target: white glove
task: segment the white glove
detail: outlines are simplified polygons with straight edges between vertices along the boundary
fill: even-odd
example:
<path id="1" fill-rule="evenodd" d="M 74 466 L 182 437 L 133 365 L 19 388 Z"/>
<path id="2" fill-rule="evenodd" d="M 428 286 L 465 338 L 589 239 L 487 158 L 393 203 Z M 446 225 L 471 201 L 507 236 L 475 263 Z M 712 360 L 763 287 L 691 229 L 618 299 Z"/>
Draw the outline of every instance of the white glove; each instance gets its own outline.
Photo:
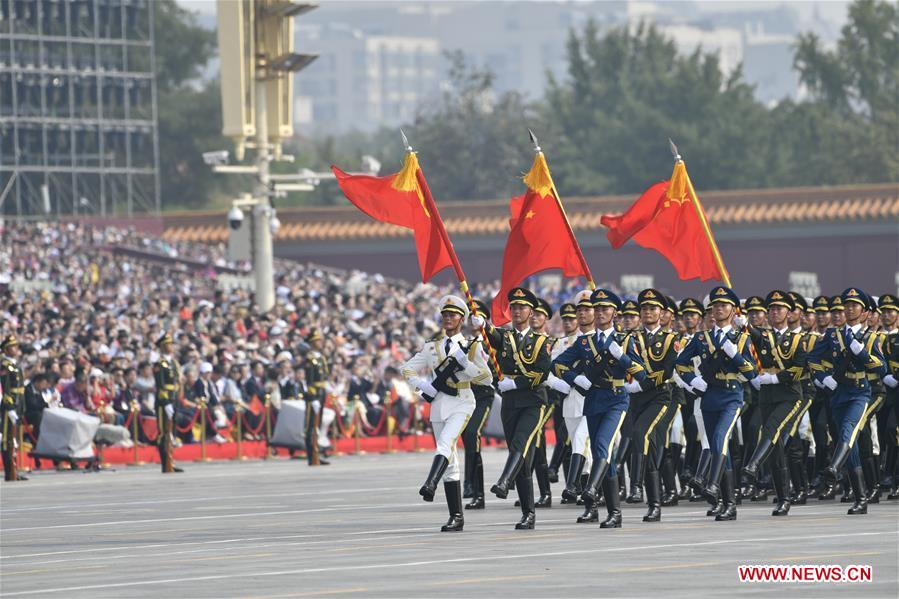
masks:
<path id="1" fill-rule="evenodd" d="M 706 391 L 708 387 L 707 383 L 702 376 L 695 376 L 690 383 L 691 387 L 697 391 L 701 393 Z"/>
<path id="2" fill-rule="evenodd" d="M 418 387 L 422 392 L 430 397 L 436 397 L 437 391 L 435 387 L 430 383 L 432 382 L 422 379 L 419 382 Z"/>
<path id="3" fill-rule="evenodd" d="M 319 400 L 314 400 L 311 404 L 312 409 L 314 413 L 316 413 L 320 412 L 321 408 L 321 404 Z"/>
<path id="4" fill-rule="evenodd" d="M 467 356 L 464 351 L 460 347 L 454 352 L 452 353 L 452 357 L 456 359 L 456 360 L 462 368 L 466 368 L 468 365 L 468 361 Z"/>
<path id="5" fill-rule="evenodd" d="M 896 388 L 899 382 L 892 374 L 887 374 L 883 380 L 886 385 L 891 388 Z"/>
<path id="6" fill-rule="evenodd" d="M 511 377 L 506 377 L 498 382 L 498 388 L 501 393 L 509 391 L 517 388 L 515 381 Z"/>
<path id="7" fill-rule="evenodd" d="M 687 390 L 689 386 L 686 384 L 677 372 L 673 372 L 672 379 L 676 385 L 682 389 Z"/>
<path id="8" fill-rule="evenodd" d="M 547 379 L 543 384 L 554 390 L 567 395 L 571 389 L 570 385 L 563 380 L 550 373 Z"/>
<path id="9" fill-rule="evenodd" d="M 742 328 L 746 326 L 747 322 L 747 318 L 742 315 L 735 315 L 733 322 L 733 326 L 736 328 Z"/>
<path id="10" fill-rule="evenodd" d="M 733 358 L 737 353 L 738 349 L 736 345 L 727 338 L 721 347 L 728 357 Z"/>
<path id="11" fill-rule="evenodd" d="M 609 346 L 609 350 L 612 355 L 617 359 L 621 358 L 623 354 L 623 350 L 617 342 L 613 340 Z"/>
<path id="12" fill-rule="evenodd" d="M 771 373 L 763 373 L 756 377 L 756 379 L 760 379 L 760 385 L 778 384 L 778 380 L 776 375 Z"/>
<path id="13" fill-rule="evenodd" d="M 821 389 L 824 389 L 824 385 L 816 379 L 813 379 L 813 382 L 815 386 Z"/>
<path id="14" fill-rule="evenodd" d="M 592 382 L 584 375 L 578 375 L 574 380 L 574 384 L 578 387 L 581 392 L 585 392 L 592 387 Z"/>
<path id="15" fill-rule="evenodd" d="M 473 328 L 479 329 L 485 325 L 485 321 L 483 317 L 476 315 L 472 315 L 470 318 L 470 323 Z"/>
<path id="16" fill-rule="evenodd" d="M 757 391 L 760 390 L 762 382 L 761 381 L 761 376 L 756 376 L 758 377 L 755 377 L 749 381 L 750 383 Z"/>
<path id="17" fill-rule="evenodd" d="M 828 375 L 822 381 L 825 387 L 832 391 L 837 388 L 837 382 L 832 376 Z"/>
<path id="18" fill-rule="evenodd" d="M 626 382 L 624 386 L 626 391 L 629 393 L 637 393 L 643 391 L 638 381 L 629 381 L 631 382 Z"/>
<path id="19" fill-rule="evenodd" d="M 414 389 L 420 389 L 424 379 L 420 377 L 412 377 L 408 379 L 408 384 Z"/>
<path id="20" fill-rule="evenodd" d="M 864 349 L 864 345 L 857 340 L 858 339 L 853 339 L 850 345 L 850 349 L 855 355 L 859 355 Z"/>
<path id="21" fill-rule="evenodd" d="M 17 414 L 14 410 L 10 410 L 8 413 L 9 418 L 13 424 L 14 425 L 16 425 L 19 419 Z"/>
<path id="22" fill-rule="evenodd" d="M 164 411 L 166 415 L 171 420 L 174 416 L 174 407 L 172 404 L 168 404 L 164 406 Z"/>

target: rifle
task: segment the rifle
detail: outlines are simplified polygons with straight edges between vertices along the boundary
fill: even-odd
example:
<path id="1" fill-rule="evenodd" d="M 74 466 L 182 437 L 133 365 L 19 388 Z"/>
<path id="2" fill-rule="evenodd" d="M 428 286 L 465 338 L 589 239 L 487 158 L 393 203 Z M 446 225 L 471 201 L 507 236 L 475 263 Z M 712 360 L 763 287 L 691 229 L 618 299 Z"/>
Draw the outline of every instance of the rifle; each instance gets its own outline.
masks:
<path id="1" fill-rule="evenodd" d="M 439 392 L 452 396 L 458 396 L 458 390 L 448 385 L 449 379 L 462 369 L 461 364 L 451 355 L 447 355 L 444 360 L 434 368 L 435 377 L 431 384 Z M 422 391 L 422 397 L 429 403 L 433 402 L 437 396 L 431 396 Z M 468 353 L 471 348 L 479 339 L 475 338 L 464 348 L 464 353 Z"/>

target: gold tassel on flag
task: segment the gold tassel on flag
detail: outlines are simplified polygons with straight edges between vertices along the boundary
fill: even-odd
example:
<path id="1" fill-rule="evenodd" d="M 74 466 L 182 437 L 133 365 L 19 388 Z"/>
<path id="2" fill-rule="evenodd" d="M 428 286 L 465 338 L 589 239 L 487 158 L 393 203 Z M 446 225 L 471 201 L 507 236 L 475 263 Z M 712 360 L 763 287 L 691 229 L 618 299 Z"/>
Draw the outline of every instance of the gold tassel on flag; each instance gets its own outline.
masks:
<path id="1" fill-rule="evenodd" d="M 420 169 L 416 152 L 407 152 L 402 170 L 396 176 L 392 184 L 393 189 L 404 192 L 414 191 L 416 192 L 426 216 L 430 219 L 430 214 L 428 210 L 420 187 L 417 180 L 417 171 Z"/>

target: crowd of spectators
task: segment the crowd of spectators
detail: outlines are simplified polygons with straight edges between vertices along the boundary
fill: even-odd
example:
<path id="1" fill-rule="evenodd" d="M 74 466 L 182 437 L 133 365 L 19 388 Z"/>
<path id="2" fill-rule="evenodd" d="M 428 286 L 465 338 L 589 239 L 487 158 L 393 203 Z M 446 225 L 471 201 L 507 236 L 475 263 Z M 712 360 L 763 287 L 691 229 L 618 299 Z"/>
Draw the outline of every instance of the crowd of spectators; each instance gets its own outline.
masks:
<path id="1" fill-rule="evenodd" d="M 62 222 L 54 223 L 5 223 L 0 234 L 0 335 L 15 334 L 22 350 L 21 363 L 27 384 L 26 421 L 39 432 L 41 413 L 46 406 L 61 406 L 98 416 L 111 427 L 124 425 L 135 406 L 147 417 L 154 414 L 153 364 L 159 357 L 154 342 L 167 331 L 173 338 L 184 381 L 175 422 L 190 422 L 202 397 L 210 407 L 206 434 L 209 441 L 226 442 L 222 434 L 239 410 L 246 419 L 245 439 L 258 438 L 259 402 L 268 397 L 275 412 L 287 388 L 291 396 L 304 389 L 305 336 L 314 328 L 323 331 L 332 371 L 327 391 L 339 419 L 348 423 L 358 410 L 369 431 L 375 428 L 391 395 L 400 401 L 395 411 L 398 419 L 414 408 L 415 399 L 398 374 L 397 367 L 438 331 L 438 301 L 441 295 L 458 290 L 386 279 L 378 274 L 338 271 L 286 261 L 276 261 L 276 307 L 265 314 L 256 309 L 251 291 L 222 285 L 232 280 L 221 273 L 246 273 L 249 265 L 228 263 L 223 245 L 165 241 L 161 237 L 129 230 Z M 556 301 L 573 290 L 548 288 L 543 293 Z M 475 292 L 488 300 L 497 286 L 478 287 Z M 197 439 L 192 430 L 179 436 L 186 443 Z"/>

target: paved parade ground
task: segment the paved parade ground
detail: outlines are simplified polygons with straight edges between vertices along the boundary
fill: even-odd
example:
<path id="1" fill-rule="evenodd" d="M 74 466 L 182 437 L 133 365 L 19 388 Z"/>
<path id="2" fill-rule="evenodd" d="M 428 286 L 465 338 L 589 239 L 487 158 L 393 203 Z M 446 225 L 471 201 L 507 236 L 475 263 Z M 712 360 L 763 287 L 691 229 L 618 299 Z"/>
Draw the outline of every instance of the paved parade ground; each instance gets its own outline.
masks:
<path id="1" fill-rule="evenodd" d="M 581 507 L 557 505 L 537 512 L 536 531 L 513 531 L 520 512 L 511 499 L 502 502 L 490 496 L 486 511 L 467 512 L 464 533 L 439 533 L 447 515 L 441 487 L 435 504 L 422 503 L 416 492 L 431 462 L 429 453 L 335 457 L 331 466 L 311 469 L 303 461 L 280 460 L 200 464 L 186 462 L 184 474 L 161 476 L 156 465 L 100 473 L 42 472 L 21 483 L 0 485 L 0 594 L 4 597 L 312 597 L 321 596 L 618 597 L 727 596 L 736 591 L 772 596 L 816 597 L 826 595 L 897 597 L 899 501 L 870 506 L 869 516 L 848 517 L 845 504 L 812 502 L 795 508 L 788 518 L 772 519 L 770 503 L 740 505 L 738 521 L 717 523 L 705 517 L 705 503 L 688 503 L 664 509 L 662 524 L 641 523 L 645 506 L 624 506 L 624 529 L 611 531 L 573 523 Z M 807 583 L 739 583 L 737 569 L 740 564 L 857 564 L 873 566 L 873 582 L 861 584 Z M 487 487 L 502 468 L 504 451 L 485 451 Z M 559 501 L 560 485 L 554 485 L 554 501 Z"/>

